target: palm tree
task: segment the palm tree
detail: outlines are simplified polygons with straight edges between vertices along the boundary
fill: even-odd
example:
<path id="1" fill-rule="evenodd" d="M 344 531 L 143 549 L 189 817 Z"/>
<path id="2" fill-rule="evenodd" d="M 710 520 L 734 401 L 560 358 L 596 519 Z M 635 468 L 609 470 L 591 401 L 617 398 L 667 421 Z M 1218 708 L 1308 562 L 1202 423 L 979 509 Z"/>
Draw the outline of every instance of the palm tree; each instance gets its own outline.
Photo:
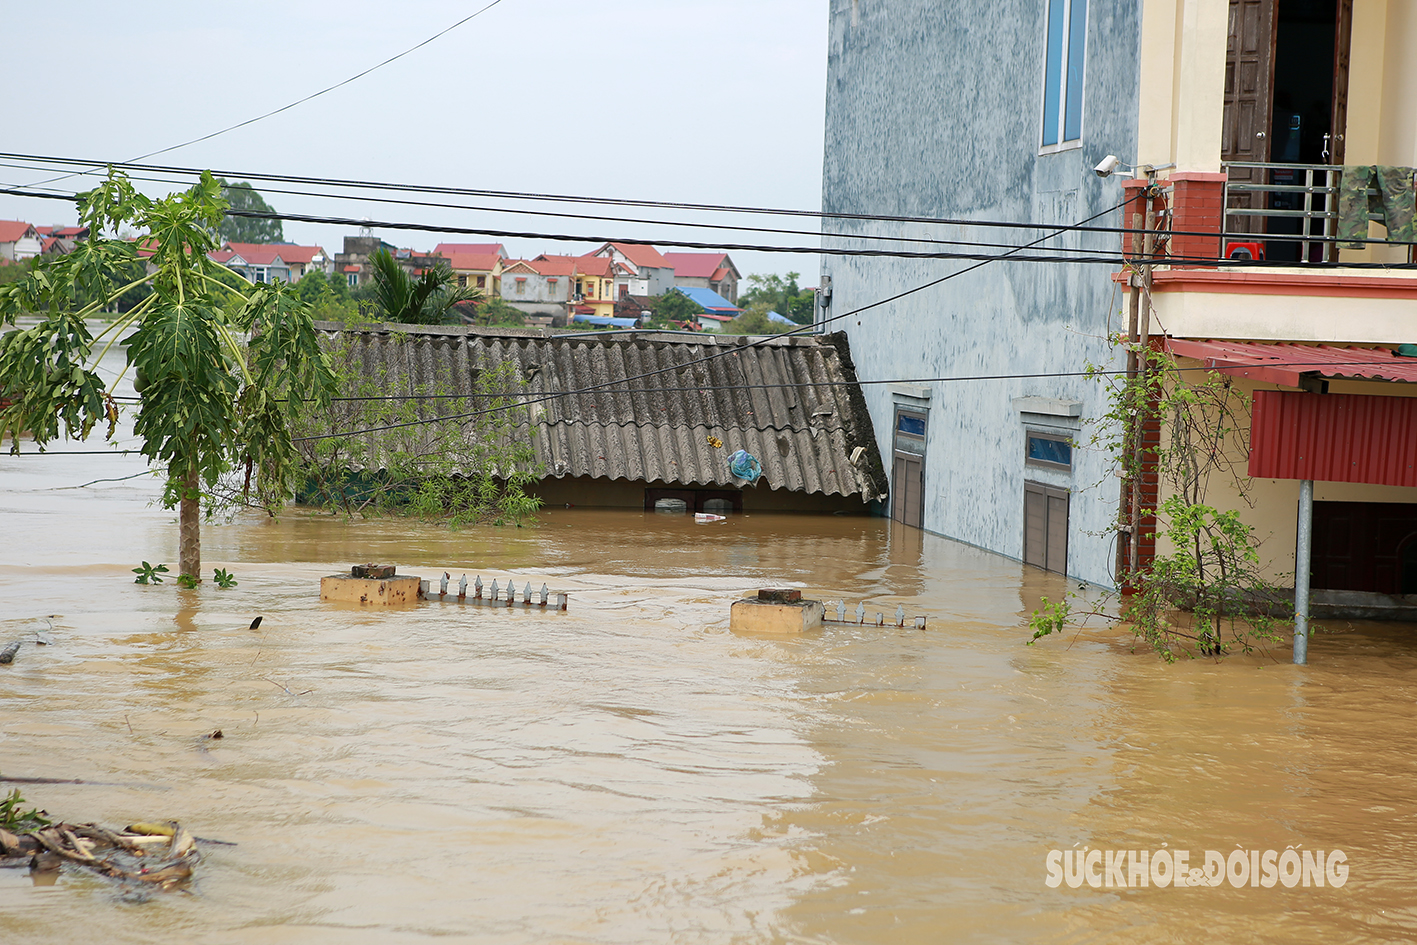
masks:
<path id="1" fill-rule="evenodd" d="M 484 295 L 479 289 L 455 286 L 452 270 L 444 263 L 426 271 L 415 280 L 400 266 L 387 249 L 380 249 L 369 258 L 375 279 L 374 296 L 387 321 L 411 324 L 441 324 L 454 323 L 458 320 L 452 312 L 453 307 L 461 303 L 480 300 Z"/>

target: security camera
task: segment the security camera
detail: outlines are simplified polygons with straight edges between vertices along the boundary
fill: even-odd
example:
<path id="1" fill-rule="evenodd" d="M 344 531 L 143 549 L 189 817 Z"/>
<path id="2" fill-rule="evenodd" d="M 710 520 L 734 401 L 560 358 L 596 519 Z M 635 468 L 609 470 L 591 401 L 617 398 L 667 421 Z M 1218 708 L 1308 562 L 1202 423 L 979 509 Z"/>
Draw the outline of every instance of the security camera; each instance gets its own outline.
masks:
<path id="1" fill-rule="evenodd" d="M 1119 158 L 1115 155 L 1108 154 L 1093 170 L 1100 178 L 1106 178 L 1111 176 L 1121 164 Z"/>

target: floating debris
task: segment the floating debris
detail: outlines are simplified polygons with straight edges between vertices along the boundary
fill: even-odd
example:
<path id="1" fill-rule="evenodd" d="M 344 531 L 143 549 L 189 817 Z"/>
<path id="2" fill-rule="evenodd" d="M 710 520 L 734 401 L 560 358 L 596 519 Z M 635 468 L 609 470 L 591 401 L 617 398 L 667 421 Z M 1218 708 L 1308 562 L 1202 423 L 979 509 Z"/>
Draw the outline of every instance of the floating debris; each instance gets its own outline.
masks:
<path id="1" fill-rule="evenodd" d="M 28 866 L 33 873 L 52 873 L 68 865 L 141 887 L 169 890 L 180 888 L 189 882 L 201 857 L 196 838 L 176 821 L 159 824 L 137 823 L 115 832 L 94 823 L 82 824 L 54 823 L 19 834 L 0 829 L 0 864 L 7 866 Z"/>

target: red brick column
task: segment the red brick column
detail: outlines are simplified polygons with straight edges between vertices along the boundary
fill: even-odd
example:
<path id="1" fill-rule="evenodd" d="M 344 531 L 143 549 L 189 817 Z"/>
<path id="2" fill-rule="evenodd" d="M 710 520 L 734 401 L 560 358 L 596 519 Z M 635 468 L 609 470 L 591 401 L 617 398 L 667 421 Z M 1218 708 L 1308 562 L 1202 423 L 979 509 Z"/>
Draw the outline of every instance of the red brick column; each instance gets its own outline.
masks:
<path id="1" fill-rule="evenodd" d="M 1129 582 L 1130 550 L 1131 542 L 1136 540 L 1138 549 L 1138 569 L 1142 572 L 1149 570 L 1154 562 L 1156 551 L 1157 509 L 1159 502 L 1159 483 L 1158 452 L 1161 446 L 1162 426 L 1159 400 L 1154 396 L 1148 399 L 1140 425 L 1141 441 L 1140 472 L 1141 479 L 1140 500 L 1140 518 L 1135 534 L 1118 533 L 1115 573 L 1124 598 L 1134 594 L 1136 589 Z M 1122 504 L 1124 510 L 1129 510 L 1132 479 L 1125 477 L 1122 481 Z M 1161 351 L 1161 342 L 1153 341 L 1152 348 Z"/>
<path id="2" fill-rule="evenodd" d="M 1122 182 L 1126 203 L 1122 210 L 1123 216 L 1121 226 L 1126 229 L 1143 229 L 1148 203 L 1156 212 L 1158 221 L 1162 220 L 1161 214 L 1164 208 L 1164 200 L 1160 197 L 1149 200 L 1137 198 L 1149 182 L 1143 179 L 1133 179 Z M 1133 255 L 1132 248 L 1133 234 L 1123 233 L 1121 237 L 1123 257 L 1130 259 Z"/>
<path id="3" fill-rule="evenodd" d="M 1173 186 L 1171 229 L 1179 233 L 1190 232 L 1215 233 L 1215 237 L 1178 235 L 1171 238 L 1170 255 L 1199 259 L 1220 259 L 1222 251 L 1220 234 L 1223 230 L 1223 192 L 1226 174 L 1182 171 L 1173 173 L 1170 178 Z"/>

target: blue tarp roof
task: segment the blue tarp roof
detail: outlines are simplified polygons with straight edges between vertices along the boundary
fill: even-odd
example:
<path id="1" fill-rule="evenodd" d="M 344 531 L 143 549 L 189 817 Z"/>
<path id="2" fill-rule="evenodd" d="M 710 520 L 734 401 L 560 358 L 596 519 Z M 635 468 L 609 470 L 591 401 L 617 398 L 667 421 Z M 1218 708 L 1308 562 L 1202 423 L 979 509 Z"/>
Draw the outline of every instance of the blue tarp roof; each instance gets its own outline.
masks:
<path id="1" fill-rule="evenodd" d="M 571 322 L 578 322 L 598 326 L 608 326 L 628 328 L 637 326 L 638 322 L 636 318 L 626 318 L 606 316 L 599 316 L 576 314 L 571 317 Z"/>
<path id="2" fill-rule="evenodd" d="M 766 316 L 769 321 L 792 325 L 797 324 L 790 319 L 774 311 L 769 311 Z"/>
<path id="3" fill-rule="evenodd" d="M 687 296 L 702 308 L 712 314 L 736 315 L 743 311 L 715 292 L 706 288 L 676 286 L 675 290 Z"/>

